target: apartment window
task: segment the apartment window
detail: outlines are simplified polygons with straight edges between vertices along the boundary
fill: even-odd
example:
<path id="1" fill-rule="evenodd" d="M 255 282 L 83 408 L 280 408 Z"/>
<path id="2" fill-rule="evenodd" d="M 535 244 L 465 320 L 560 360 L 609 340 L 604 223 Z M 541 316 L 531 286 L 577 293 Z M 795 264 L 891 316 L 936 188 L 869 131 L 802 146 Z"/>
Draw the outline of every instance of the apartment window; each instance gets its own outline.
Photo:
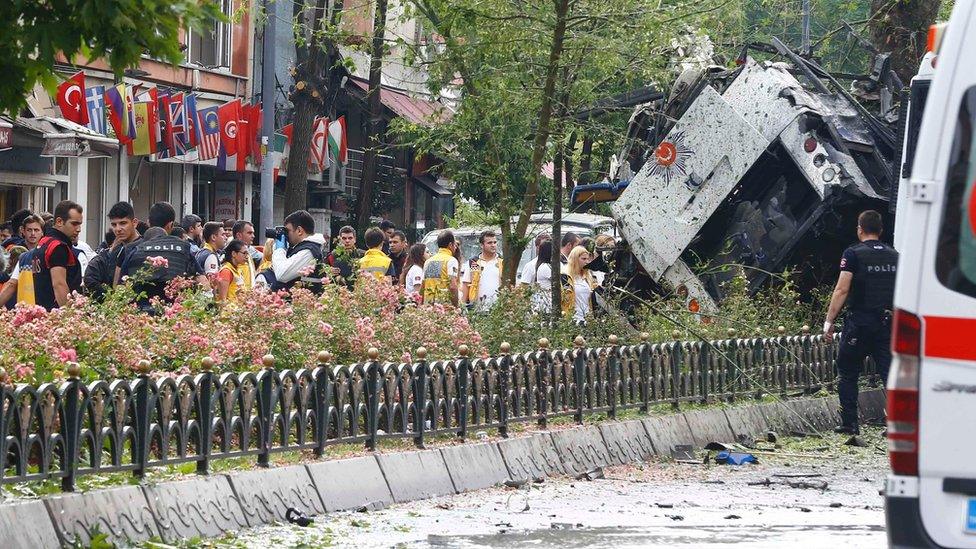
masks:
<path id="1" fill-rule="evenodd" d="M 211 22 L 210 27 L 199 30 L 192 29 L 189 34 L 189 40 L 187 58 L 191 63 L 209 68 L 229 68 L 231 63 L 232 35 L 231 22 Z M 233 0 L 220 0 L 221 10 L 231 20 L 233 13 Z"/>

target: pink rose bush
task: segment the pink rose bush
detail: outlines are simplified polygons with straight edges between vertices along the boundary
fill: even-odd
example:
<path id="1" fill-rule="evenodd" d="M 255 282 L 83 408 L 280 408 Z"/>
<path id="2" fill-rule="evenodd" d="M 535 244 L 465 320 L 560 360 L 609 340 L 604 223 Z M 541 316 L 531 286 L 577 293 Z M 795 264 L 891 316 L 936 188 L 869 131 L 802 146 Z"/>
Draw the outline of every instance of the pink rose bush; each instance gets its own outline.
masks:
<path id="1" fill-rule="evenodd" d="M 335 364 L 349 364 L 366 360 L 369 347 L 377 347 L 384 362 L 408 361 L 417 347 L 426 346 L 430 360 L 456 356 L 459 344 L 467 344 L 478 357 L 486 352 L 481 337 L 458 310 L 440 305 L 418 305 L 400 289 L 363 276 L 352 291 L 341 284 L 326 284 L 322 296 L 298 287 L 289 295 L 261 290 L 239 292 L 239 299 L 217 309 L 210 298 L 193 289 L 192 281 L 176 279 L 165 290 L 175 301 L 155 304 L 158 314 L 152 316 L 139 312 L 132 303 L 133 291 L 127 284 L 110 292 L 104 302 L 94 302 L 83 296 L 73 295 L 66 306 L 47 313 L 42 307 L 22 304 L 11 310 L 0 310 L 0 366 L 17 383 L 40 383 L 65 379 L 68 362 L 80 363 L 84 380 L 132 376 L 134 367 L 142 359 L 150 360 L 154 376 L 172 376 L 198 372 L 205 356 L 215 360 L 217 372 L 259 370 L 264 354 L 274 354 L 279 369 L 314 366 L 317 353 L 325 349 L 333 354 Z M 150 257 L 146 264 L 154 268 L 165 266 Z"/>

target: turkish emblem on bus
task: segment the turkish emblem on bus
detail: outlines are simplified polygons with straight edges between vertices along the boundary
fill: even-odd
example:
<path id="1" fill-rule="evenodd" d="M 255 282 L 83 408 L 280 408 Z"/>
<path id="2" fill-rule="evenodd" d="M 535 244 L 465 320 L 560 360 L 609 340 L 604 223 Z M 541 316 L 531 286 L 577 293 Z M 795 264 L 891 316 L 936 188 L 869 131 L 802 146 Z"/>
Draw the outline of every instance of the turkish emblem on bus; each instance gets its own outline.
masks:
<path id="1" fill-rule="evenodd" d="M 685 144 L 685 136 L 683 131 L 678 131 L 668 136 L 667 140 L 661 142 L 655 149 L 653 162 L 649 170 L 653 176 L 662 176 L 669 185 L 675 176 L 688 176 L 688 170 L 687 162 L 694 155 L 694 151 Z"/>

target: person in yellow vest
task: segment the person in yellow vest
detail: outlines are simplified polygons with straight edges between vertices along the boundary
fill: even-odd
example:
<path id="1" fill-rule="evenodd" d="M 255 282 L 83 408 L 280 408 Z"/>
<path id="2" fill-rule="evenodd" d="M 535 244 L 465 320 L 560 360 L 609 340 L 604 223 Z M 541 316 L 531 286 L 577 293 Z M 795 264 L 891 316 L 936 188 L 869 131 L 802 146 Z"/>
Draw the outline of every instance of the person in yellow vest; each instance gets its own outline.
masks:
<path id="1" fill-rule="evenodd" d="M 384 280 L 392 284 L 395 271 L 392 260 L 389 256 L 384 253 L 382 249 L 385 242 L 385 236 L 382 230 L 376 227 L 372 227 L 365 232 L 364 239 L 368 249 L 359 261 L 359 271 L 370 274 L 379 280 Z"/>
<path id="2" fill-rule="evenodd" d="M 0 291 L 0 304 L 7 303 L 15 298 L 17 303 L 35 304 L 33 275 L 31 267 L 31 262 L 37 245 L 43 235 L 43 221 L 39 216 L 31 214 L 23 222 L 23 233 L 26 244 L 27 251 L 20 255 L 9 280 Z"/>
<path id="3" fill-rule="evenodd" d="M 489 309 L 496 301 L 501 284 L 503 261 L 497 252 L 497 236 L 494 231 L 486 230 L 479 237 L 481 252 L 479 256 L 467 262 L 462 270 L 461 281 L 461 295 L 466 305 L 483 311 Z"/>
<path id="4" fill-rule="evenodd" d="M 425 261 L 424 268 L 423 293 L 423 303 L 428 304 L 437 303 L 458 305 L 458 284 L 459 262 L 453 255 L 459 246 L 452 231 L 446 230 L 439 234 L 437 238 L 438 252 Z"/>
<path id="5" fill-rule="evenodd" d="M 562 312 L 566 315 L 571 315 L 574 322 L 578 324 L 585 324 L 587 319 L 593 313 L 594 293 L 598 286 L 595 278 L 587 266 L 593 259 L 593 255 L 582 246 L 576 246 L 570 251 L 564 271 L 561 275 L 562 285 Z"/>
<path id="6" fill-rule="evenodd" d="M 247 268 L 251 261 L 248 251 L 248 247 L 241 240 L 232 240 L 225 247 L 224 260 L 217 274 L 217 291 L 216 295 L 217 301 L 234 301 L 237 297 L 238 292 L 242 290 L 250 290 L 253 286 L 253 281 L 249 276 Z"/>
<path id="7" fill-rule="evenodd" d="M 246 263 L 242 266 L 245 271 L 245 278 L 249 278 L 253 282 L 257 274 L 256 266 L 262 261 L 263 257 L 262 251 L 253 246 L 255 239 L 255 232 L 253 224 L 247 221 L 240 220 L 233 223 L 232 234 L 232 239 L 241 241 L 246 247 L 250 261 Z"/>

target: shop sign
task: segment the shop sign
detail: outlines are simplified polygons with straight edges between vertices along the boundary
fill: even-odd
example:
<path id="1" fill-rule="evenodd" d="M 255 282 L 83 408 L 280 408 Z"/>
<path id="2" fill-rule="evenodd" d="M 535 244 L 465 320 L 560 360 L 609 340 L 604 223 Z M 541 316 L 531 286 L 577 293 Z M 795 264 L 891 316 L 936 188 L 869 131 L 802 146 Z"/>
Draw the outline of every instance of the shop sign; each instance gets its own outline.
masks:
<path id="1" fill-rule="evenodd" d="M 89 158 L 108 157 L 108 155 L 92 150 L 90 142 L 84 139 L 71 137 L 53 137 L 46 139 L 41 155 L 45 157 L 84 157 Z"/>
<path id="2" fill-rule="evenodd" d="M 214 219 L 218 221 L 228 220 L 226 219 L 236 220 L 238 216 L 237 191 L 237 186 L 236 182 L 230 181 L 215 181 L 215 187 L 214 210 Z"/>
<path id="3" fill-rule="evenodd" d="M 12 139 L 13 135 L 12 126 L 0 123 L 0 150 L 6 150 L 12 148 Z"/>

